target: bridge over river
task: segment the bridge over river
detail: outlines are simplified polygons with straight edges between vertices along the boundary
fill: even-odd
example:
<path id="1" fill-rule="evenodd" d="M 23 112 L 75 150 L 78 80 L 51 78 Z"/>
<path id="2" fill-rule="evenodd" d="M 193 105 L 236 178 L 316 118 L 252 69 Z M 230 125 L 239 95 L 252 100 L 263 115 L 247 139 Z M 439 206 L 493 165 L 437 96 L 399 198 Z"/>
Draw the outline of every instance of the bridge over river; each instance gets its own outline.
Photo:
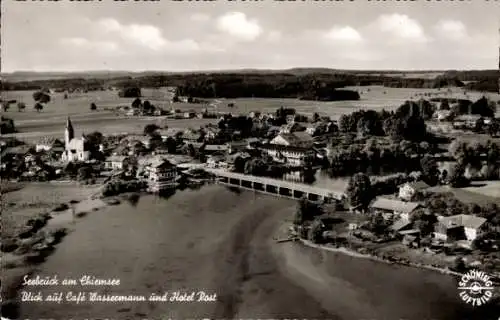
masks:
<path id="1" fill-rule="evenodd" d="M 305 196 L 312 201 L 327 200 L 342 200 L 344 197 L 344 192 L 336 190 L 332 190 L 308 185 L 300 183 L 296 183 L 283 180 L 254 176 L 231 172 L 222 169 L 204 168 L 208 172 L 214 174 L 217 178 L 218 183 L 268 194 L 286 198 L 299 199 Z"/>

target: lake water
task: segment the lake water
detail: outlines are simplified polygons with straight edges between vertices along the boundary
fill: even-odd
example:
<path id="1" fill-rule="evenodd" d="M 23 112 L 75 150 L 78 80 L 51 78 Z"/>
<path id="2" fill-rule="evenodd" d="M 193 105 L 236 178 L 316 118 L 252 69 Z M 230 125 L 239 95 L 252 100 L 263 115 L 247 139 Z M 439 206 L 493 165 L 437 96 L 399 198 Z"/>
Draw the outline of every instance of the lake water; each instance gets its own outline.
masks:
<path id="1" fill-rule="evenodd" d="M 292 215 L 297 202 L 248 192 L 235 192 L 218 185 L 209 185 L 197 190 L 178 191 L 168 199 L 145 195 L 135 204 L 124 203 L 91 213 L 76 223 L 76 230 L 65 238 L 56 251 L 37 271 L 39 275 L 77 278 L 87 275 L 103 278 L 120 278 L 120 286 L 109 287 L 55 287 L 31 288 L 46 294 L 64 291 L 97 291 L 101 293 L 129 295 L 148 295 L 152 292 L 204 290 L 208 293 L 216 293 L 218 297 L 215 303 L 160 303 L 156 302 L 112 303 L 67 302 L 62 304 L 29 302 L 23 304 L 23 318 L 34 317 L 66 318 L 70 316 L 74 319 L 92 318 L 138 319 L 142 317 L 157 318 L 164 316 L 179 319 L 203 317 L 222 318 L 291 317 L 341 319 L 419 319 L 456 320 L 468 315 L 469 307 L 459 300 L 455 279 L 434 272 L 362 260 L 336 253 L 319 251 L 293 243 L 277 244 L 273 239 L 279 226 Z"/>

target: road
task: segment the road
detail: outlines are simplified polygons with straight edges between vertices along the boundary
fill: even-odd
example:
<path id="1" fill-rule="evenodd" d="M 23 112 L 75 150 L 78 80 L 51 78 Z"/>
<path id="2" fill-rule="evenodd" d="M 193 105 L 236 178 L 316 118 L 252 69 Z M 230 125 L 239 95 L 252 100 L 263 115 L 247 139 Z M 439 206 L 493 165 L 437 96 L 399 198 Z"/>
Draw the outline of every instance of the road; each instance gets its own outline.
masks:
<path id="1" fill-rule="evenodd" d="M 246 192 L 237 194 L 219 186 L 209 186 L 197 191 L 178 192 L 167 200 L 144 195 L 134 207 L 126 203 L 92 213 L 77 222 L 76 229 L 59 246 L 57 250 L 37 271 L 37 275 L 78 278 L 87 275 L 103 278 L 120 278 L 120 286 L 108 287 L 36 287 L 23 289 L 43 293 L 93 291 L 118 295 L 147 295 L 151 293 L 204 291 L 217 294 L 217 302 L 183 302 L 73 303 L 24 302 L 22 318 L 39 318 L 68 319 L 102 318 L 123 319 L 159 319 L 163 317 L 176 319 L 197 318 L 280 318 L 284 317 L 322 319 L 418 319 L 457 320 L 468 311 L 465 304 L 459 300 L 455 280 L 437 273 L 412 268 L 393 266 L 300 246 L 292 243 L 276 244 L 277 230 L 294 210 L 295 202 Z"/>

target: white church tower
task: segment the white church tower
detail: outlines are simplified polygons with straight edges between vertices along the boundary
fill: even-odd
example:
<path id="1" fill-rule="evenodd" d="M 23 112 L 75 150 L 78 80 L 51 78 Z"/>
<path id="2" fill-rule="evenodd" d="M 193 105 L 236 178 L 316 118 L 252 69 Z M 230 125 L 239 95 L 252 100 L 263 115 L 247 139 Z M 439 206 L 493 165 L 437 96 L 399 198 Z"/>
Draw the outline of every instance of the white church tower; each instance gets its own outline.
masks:
<path id="1" fill-rule="evenodd" d="M 65 150 L 69 150 L 71 140 L 74 139 L 74 130 L 69 116 L 67 119 L 65 130 Z"/>
<path id="2" fill-rule="evenodd" d="M 68 116 L 65 129 L 65 150 L 62 156 L 62 160 L 65 162 L 81 161 L 85 161 L 89 160 L 90 156 L 90 152 L 86 148 L 86 139 L 84 135 L 79 139 L 75 138 L 74 128 L 71 121 Z"/>

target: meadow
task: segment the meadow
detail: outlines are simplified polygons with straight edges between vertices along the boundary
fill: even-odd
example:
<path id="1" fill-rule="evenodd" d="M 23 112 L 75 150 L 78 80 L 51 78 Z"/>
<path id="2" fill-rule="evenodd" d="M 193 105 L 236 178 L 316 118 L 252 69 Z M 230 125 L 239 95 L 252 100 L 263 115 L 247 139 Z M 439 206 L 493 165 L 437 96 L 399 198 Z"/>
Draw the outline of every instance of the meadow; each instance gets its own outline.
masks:
<path id="1" fill-rule="evenodd" d="M 158 121 L 164 124 L 166 120 L 155 117 L 127 116 L 117 113 L 112 109 L 122 106 L 130 106 L 133 98 L 120 98 L 117 91 L 100 91 L 85 93 L 71 93 L 66 100 L 63 93 L 56 93 L 52 95 L 52 99 L 40 113 L 33 110 L 34 101 L 32 97 L 33 91 L 8 91 L 3 93 L 6 100 L 15 100 L 26 103 L 27 109 L 20 113 L 14 104 L 10 109 L 2 114 L 13 119 L 19 132 L 16 136 L 28 140 L 36 139 L 43 135 L 61 137 L 63 132 L 66 119 L 69 115 L 75 125 L 76 133 L 98 131 L 109 134 L 127 132 L 142 132 L 144 125 Z M 336 101 L 332 102 L 306 101 L 291 99 L 240 98 L 236 99 L 217 99 L 216 107 L 209 107 L 203 104 L 177 103 L 172 104 L 168 101 L 160 99 L 161 93 L 154 89 L 143 89 L 143 100 L 148 100 L 156 106 L 165 109 L 177 109 L 183 111 L 193 110 L 198 112 L 205 108 L 212 111 L 239 113 L 247 114 L 252 111 L 267 112 L 273 112 L 281 106 L 294 108 L 299 112 L 310 116 L 315 113 L 337 119 L 343 114 L 362 109 L 387 110 L 393 110 L 408 100 L 428 99 L 438 97 L 467 98 L 473 100 L 479 99 L 483 94 L 479 92 L 470 92 L 464 93 L 462 89 L 457 88 L 445 89 L 423 89 L 389 88 L 378 86 L 364 86 L 362 87 L 347 87 L 346 89 L 356 90 L 361 94 L 361 99 L 357 101 Z M 168 119 L 166 123 L 169 127 L 184 128 L 196 128 L 217 121 L 214 119 Z M 500 101 L 500 95 L 491 93 L 484 94 L 494 101 Z M 90 103 L 95 103 L 98 108 L 95 112 L 90 110 Z M 228 107 L 228 103 L 233 103 L 235 107 Z"/>

